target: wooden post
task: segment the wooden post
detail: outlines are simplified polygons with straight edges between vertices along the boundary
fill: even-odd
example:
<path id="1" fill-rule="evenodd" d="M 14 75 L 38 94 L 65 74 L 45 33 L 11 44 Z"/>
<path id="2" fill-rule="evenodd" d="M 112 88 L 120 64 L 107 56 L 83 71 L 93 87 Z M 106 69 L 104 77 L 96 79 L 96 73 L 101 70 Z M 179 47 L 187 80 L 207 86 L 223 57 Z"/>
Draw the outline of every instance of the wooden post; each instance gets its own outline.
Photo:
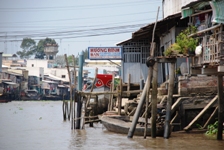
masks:
<path id="1" fill-rule="evenodd" d="M 113 108 L 113 94 L 111 94 L 110 101 L 111 101 L 110 105 L 110 109 L 112 112 Z M 112 77 L 112 81 L 111 85 L 112 89 L 111 92 L 114 92 L 114 74 Z"/>
<path id="2" fill-rule="evenodd" d="M 73 111 L 72 109 L 71 111 L 72 106 L 72 88 L 71 77 L 70 73 L 69 66 L 67 58 L 67 54 L 64 54 L 65 59 L 67 67 L 68 74 L 69 80 L 70 90 L 70 112 L 67 113 L 69 113 L 68 117 L 69 115 L 68 119 L 70 120 L 70 114 L 72 110 Z M 72 124 L 72 128 L 73 130 L 73 126 Z"/>
<path id="3" fill-rule="evenodd" d="M 157 67 L 158 65 L 156 62 L 153 67 L 153 72 L 152 87 L 152 92 L 151 101 L 152 105 L 151 114 L 152 119 L 151 128 L 151 136 L 152 138 L 156 138 L 156 132 L 157 128 L 156 127 L 157 111 L 157 89 L 158 71 Z"/>
<path id="4" fill-rule="evenodd" d="M 175 63 L 171 63 L 169 64 L 170 66 L 169 83 L 168 91 L 168 95 L 166 109 L 166 117 L 165 121 L 164 134 L 164 138 L 167 138 L 168 139 L 170 135 L 171 128 L 170 124 L 171 116 L 171 110 L 173 95 L 174 85 L 174 81 L 175 67 Z"/>
<path id="5" fill-rule="evenodd" d="M 146 84 L 144 87 L 141 95 L 140 100 L 137 106 L 136 111 L 134 115 L 131 127 L 129 128 L 128 135 L 127 137 L 130 138 L 132 138 L 135 131 L 136 125 L 138 121 L 141 110 L 142 107 L 144 103 L 147 90 L 147 89 L 149 85 L 150 84 Z M 149 77 L 147 77 L 146 83 L 148 83 Z"/>
<path id="6" fill-rule="evenodd" d="M 78 88 L 76 88 L 80 91 L 82 91 L 83 85 L 83 63 L 84 61 L 83 58 L 84 60 L 83 55 L 83 50 L 79 55 L 79 64 L 78 79 Z M 81 95 L 77 96 L 79 97 L 77 100 L 77 108 L 76 106 L 77 114 L 77 118 L 80 118 L 81 116 L 81 107 L 82 109 Z M 80 129 L 80 124 L 81 126 L 80 121 L 80 119 L 77 119 L 76 122 L 75 127 L 76 129 Z"/>
<path id="7" fill-rule="evenodd" d="M 218 109 L 218 105 L 214 110 L 213 112 L 208 119 L 202 128 L 205 129 L 211 120 L 215 115 Z"/>
<path id="8" fill-rule="evenodd" d="M 121 111 L 122 99 L 122 89 L 123 89 L 122 85 L 123 83 L 121 77 L 120 79 L 120 83 L 118 93 L 118 115 L 121 115 Z"/>
<path id="9" fill-rule="evenodd" d="M 91 87 L 90 92 L 92 92 L 95 85 L 96 80 L 98 72 L 98 68 L 96 68 L 95 71 L 95 76 Z M 88 106 L 91 96 L 92 95 L 89 95 L 86 103 L 86 108 Z"/>
<path id="10" fill-rule="evenodd" d="M 213 105 L 214 105 L 215 101 L 216 102 L 218 98 L 217 94 L 203 109 L 189 124 L 189 125 L 184 128 L 185 131 L 188 131 L 193 124 L 201 117 L 202 117 L 203 114 Z"/>
<path id="11" fill-rule="evenodd" d="M 130 84 L 131 76 L 132 75 L 128 74 L 128 80 L 127 91 L 130 92 Z M 129 98 L 130 94 L 130 93 L 128 93 L 127 95 Z"/>
<path id="12" fill-rule="evenodd" d="M 223 135 L 223 124 L 224 118 L 223 120 L 224 114 L 224 100 L 223 95 L 224 97 L 223 90 L 223 77 L 222 75 L 218 75 L 218 127 L 217 140 L 222 140 L 223 138 L 222 133 Z"/>
<path id="13" fill-rule="evenodd" d="M 83 97 L 82 100 L 82 106 L 81 119 L 80 123 L 81 121 L 80 125 L 81 123 L 81 129 L 84 129 L 85 121 L 85 112 L 86 104 L 85 106 L 86 101 L 86 97 Z"/>
<path id="14" fill-rule="evenodd" d="M 71 110 L 72 114 L 72 115 L 71 119 L 72 117 L 72 129 L 74 129 L 75 125 L 75 113 L 76 115 L 75 110 L 76 112 L 75 105 L 75 91 L 74 90 L 76 89 L 76 64 L 74 55 L 72 55 L 73 62 L 73 66 L 74 72 L 73 71 L 74 75 L 73 73 L 74 77 L 74 83 L 72 91 L 74 91 L 73 95 L 74 100 L 73 98 L 73 105 L 72 103 L 73 108 L 72 106 L 73 110 Z"/>
<path id="15" fill-rule="evenodd" d="M 112 110 L 111 107 L 112 103 L 111 105 L 112 101 L 112 96 L 114 95 L 110 94 L 109 97 L 108 109 L 106 110 L 111 111 Z M 113 84 L 111 82 L 110 87 L 110 92 L 112 92 Z"/>
<path id="16" fill-rule="evenodd" d="M 148 112 L 149 98 L 150 86 L 151 82 L 151 78 L 152 74 L 151 75 L 152 71 L 152 67 L 150 67 L 148 71 L 148 74 L 149 80 L 146 80 L 149 82 L 145 83 L 148 85 L 147 91 L 146 89 L 147 93 L 146 91 L 146 101 L 145 116 L 145 128 L 144 133 L 144 137 L 145 139 L 147 135 L 147 131 L 148 119 Z"/>

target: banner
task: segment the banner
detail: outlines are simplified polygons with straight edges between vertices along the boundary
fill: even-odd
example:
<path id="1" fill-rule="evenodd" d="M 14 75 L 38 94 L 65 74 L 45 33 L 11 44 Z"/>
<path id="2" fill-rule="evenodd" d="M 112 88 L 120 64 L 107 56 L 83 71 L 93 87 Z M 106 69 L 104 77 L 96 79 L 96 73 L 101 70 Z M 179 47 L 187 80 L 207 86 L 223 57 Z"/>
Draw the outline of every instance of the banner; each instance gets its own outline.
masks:
<path id="1" fill-rule="evenodd" d="M 122 48 L 120 47 L 89 47 L 88 50 L 88 54 L 90 61 L 91 59 L 94 60 L 106 60 L 110 59 L 108 60 L 113 59 L 111 60 L 118 59 L 122 59 Z"/>
<path id="2" fill-rule="evenodd" d="M 110 85 L 112 81 L 112 78 L 113 76 L 109 74 L 97 74 L 95 85 L 97 88 L 104 86 L 106 86 L 110 88 Z"/>

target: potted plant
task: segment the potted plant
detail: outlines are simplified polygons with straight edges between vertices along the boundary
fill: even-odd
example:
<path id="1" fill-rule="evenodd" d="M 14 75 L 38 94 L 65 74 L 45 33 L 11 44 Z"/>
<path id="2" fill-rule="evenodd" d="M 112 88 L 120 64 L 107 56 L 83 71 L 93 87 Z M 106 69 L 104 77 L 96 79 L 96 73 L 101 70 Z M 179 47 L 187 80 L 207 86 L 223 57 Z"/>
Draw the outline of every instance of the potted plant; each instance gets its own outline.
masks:
<path id="1" fill-rule="evenodd" d="M 178 34 L 178 36 L 176 38 L 176 43 L 172 44 L 164 53 L 165 56 L 169 56 L 179 54 L 186 54 L 184 55 L 189 54 L 194 54 L 194 52 L 198 42 L 198 40 L 192 37 L 189 37 L 189 35 L 196 32 L 197 30 L 198 29 L 194 26 L 190 26 Z M 175 51 L 176 53 L 176 54 L 174 53 Z"/>

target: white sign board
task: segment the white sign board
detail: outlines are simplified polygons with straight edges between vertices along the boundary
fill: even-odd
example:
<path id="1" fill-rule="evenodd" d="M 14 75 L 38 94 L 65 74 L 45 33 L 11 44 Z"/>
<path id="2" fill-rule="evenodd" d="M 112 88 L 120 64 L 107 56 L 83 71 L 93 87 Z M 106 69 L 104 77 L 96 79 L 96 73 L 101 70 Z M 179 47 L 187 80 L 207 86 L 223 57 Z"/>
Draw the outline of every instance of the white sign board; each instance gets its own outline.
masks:
<path id="1" fill-rule="evenodd" d="M 99 60 L 103 60 L 107 59 L 106 60 L 110 59 L 114 60 L 115 59 L 122 59 L 122 48 L 120 47 L 89 47 L 88 49 L 88 53 L 89 59 L 96 60 L 96 59 Z"/>

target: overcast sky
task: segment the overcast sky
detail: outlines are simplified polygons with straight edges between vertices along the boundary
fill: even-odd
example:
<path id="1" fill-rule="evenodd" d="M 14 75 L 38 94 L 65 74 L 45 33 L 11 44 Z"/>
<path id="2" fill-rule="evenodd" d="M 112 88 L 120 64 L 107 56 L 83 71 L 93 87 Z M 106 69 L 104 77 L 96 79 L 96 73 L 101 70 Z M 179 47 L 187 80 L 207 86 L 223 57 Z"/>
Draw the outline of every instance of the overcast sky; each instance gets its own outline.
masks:
<path id="1" fill-rule="evenodd" d="M 22 39 L 27 37 L 35 39 L 38 44 L 39 39 L 45 39 L 46 37 L 55 39 L 59 46 L 59 55 L 65 54 L 70 55 L 78 55 L 79 52 L 93 46 L 116 46 L 117 43 L 131 38 L 132 33 L 136 31 L 140 28 L 150 23 L 155 22 L 158 6 L 160 6 L 159 19 L 162 19 L 162 0 L 86 0 L 9 0 L 0 0 L 0 51 L 7 53 L 15 53 L 20 50 L 20 46 Z"/>

